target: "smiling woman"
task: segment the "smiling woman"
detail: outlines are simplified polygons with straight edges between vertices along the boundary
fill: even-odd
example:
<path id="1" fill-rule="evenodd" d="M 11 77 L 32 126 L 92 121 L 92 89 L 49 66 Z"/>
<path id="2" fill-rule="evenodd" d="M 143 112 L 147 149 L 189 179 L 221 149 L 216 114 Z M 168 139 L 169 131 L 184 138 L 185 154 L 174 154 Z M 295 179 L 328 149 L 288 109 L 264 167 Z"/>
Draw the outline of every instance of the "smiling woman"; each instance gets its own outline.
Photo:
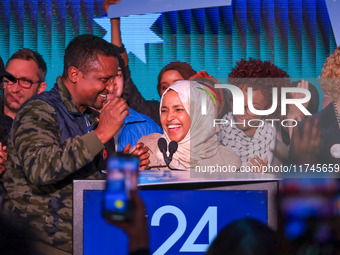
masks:
<path id="1" fill-rule="evenodd" d="M 168 88 L 164 93 L 161 100 L 160 113 L 162 127 L 164 131 L 164 135 L 154 134 L 141 138 L 140 141 L 150 148 L 150 166 L 166 166 L 163 153 L 160 150 L 157 145 L 159 138 L 165 138 L 168 145 L 172 141 L 178 142 L 178 147 L 169 166 L 174 169 L 187 170 L 192 169 L 198 166 L 216 165 L 239 168 L 240 164 L 240 159 L 232 150 L 226 147 L 218 145 L 216 131 L 213 122 L 215 117 L 216 111 L 213 101 L 209 96 L 207 99 L 207 114 L 202 114 L 201 104 L 203 99 L 206 99 L 206 92 L 202 90 L 207 88 L 195 81 L 177 81 Z"/>
<path id="2" fill-rule="evenodd" d="M 161 114 L 160 116 L 163 129 L 168 135 L 170 140 L 178 142 L 184 139 L 188 132 L 190 128 L 190 117 L 180 98 L 178 93 L 173 90 L 169 90 L 164 96 L 162 101 L 161 108 Z"/>

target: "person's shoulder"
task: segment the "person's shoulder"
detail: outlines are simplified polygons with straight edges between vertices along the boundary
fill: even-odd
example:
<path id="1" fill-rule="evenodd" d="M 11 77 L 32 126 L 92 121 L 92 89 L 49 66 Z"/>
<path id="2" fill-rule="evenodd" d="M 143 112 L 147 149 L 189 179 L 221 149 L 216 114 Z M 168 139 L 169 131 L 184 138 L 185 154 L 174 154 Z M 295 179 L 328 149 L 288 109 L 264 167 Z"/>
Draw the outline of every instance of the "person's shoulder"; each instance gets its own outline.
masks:
<path id="1" fill-rule="evenodd" d="M 49 103 L 45 101 L 40 98 L 34 98 L 34 99 L 27 101 L 23 104 L 18 113 L 22 111 L 29 111 L 33 110 L 36 112 L 40 111 L 44 111 L 45 112 L 46 110 L 53 109 L 53 108 Z"/>
<path id="2" fill-rule="evenodd" d="M 33 138 L 31 136 L 32 133 L 39 134 L 38 136 L 41 138 L 47 134 L 43 133 L 47 130 L 51 132 L 55 132 L 56 125 L 57 121 L 55 113 L 55 109 L 47 103 L 39 99 L 35 99 L 26 103 L 17 113 L 13 122 L 12 129 L 11 137 L 17 141 L 25 143 L 31 143 Z"/>
<path id="3" fill-rule="evenodd" d="M 55 112 L 55 110 L 53 106 L 52 106 L 48 103 L 38 98 L 35 98 L 35 99 L 28 101 L 25 102 L 21 107 L 15 117 L 14 121 L 16 121 L 20 120 L 20 122 L 31 119 L 35 119 L 48 118 L 52 117 Z"/>
<path id="4" fill-rule="evenodd" d="M 333 103 L 330 103 L 330 104 L 320 111 L 316 113 L 311 116 L 312 120 L 314 121 L 317 119 L 319 122 L 318 126 L 321 128 L 324 127 L 328 127 L 331 122 L 336 122 L 336 117 L 334 108 Z M 304 120 L 303 120 L 298 124 L 301 129 L 304 125 L 307 119 L 306 117 Z"/>
<path id="5" fill-rule="evenodd" d="M 139 142 L 143 142 L 145 144 L 157 144 L 158 139 L 163 135 L 159 133 L 153 133 L 151 134 L 150 134 L 146 136 L 141 137 L 138 141 Z"/>
<path id="6" fill-rule="evenodd" d="M 327 116 L 331 113 L 334 113 L 334 108 L 333 103 L 330 103 L 330 104 L 320 111 L 312 115 L 312 118 L 322 118 L 329 117 Z"/>
<path id="7" fill-rule="evenodd" d="M 239 155 L 233 150 L 229 147 L 227 146 L 219 145 L 218 148 L 218 153 L 221 157 L 221 158 L 224 162 L 225 165 L 233 165 L 237 167 L 238 169 L 241 165 L 241 160 Z"/>
<path id="8" fill-rule="evenodd" d="M 127 123 L 137 123 L 143 126 L 143 127 L 147 127 L 149 131 L 160 133 L 163 133 L 161 128 L 159 126 L 154 120 L 147 116 L 134 110 L 131 108 L 129 108 L 130 112 L 130 117 L 126 117 L 130 119 L 131 120 Z"/>
<path id="9" fill-rule="evenodd" d="M 163 135 L 159 133 L 153 133 L 146 136 L 144 136 L 140 139 L 152 139 L 150 140 L 154 139 L 158 139 Z"/>
<path id="10" fill-rule="evenodd" d="M 150 121 L 155 122 L 152 119 L 145 115 L 139 112 L 138 112 L 132 108 L 130 106 L 129 108 L 129 112 L 130 112 L 128 116 L 132 119 L 130 120 L 139 121 Z"/>
<path id="11" fill-rule="evenodd" d="M 151 129 L 155 132 L 159 133 L 163 133 L 163 131 L 161 127 L 152 119 L 149 117 L 143 114 L 139 113 L 139 114 L 143 115 L 142 116 L 145 120 L 145 124 Z"/>
<path id="12" fill-rule="evenodd" d="M 56 85 L 49 91 L 45 91 L 39 94 L 33 96 L 23 103 L 19 110 L 20 111 L 24 108 L 27 110 L 34 109 L 50 110 L 51 108 L 54 104 L 55 99 L 58 98 L 60 101 L 60 97 L 59 96 L 55 96 L 57 95 L 55 87 L 56 87 Z"/>

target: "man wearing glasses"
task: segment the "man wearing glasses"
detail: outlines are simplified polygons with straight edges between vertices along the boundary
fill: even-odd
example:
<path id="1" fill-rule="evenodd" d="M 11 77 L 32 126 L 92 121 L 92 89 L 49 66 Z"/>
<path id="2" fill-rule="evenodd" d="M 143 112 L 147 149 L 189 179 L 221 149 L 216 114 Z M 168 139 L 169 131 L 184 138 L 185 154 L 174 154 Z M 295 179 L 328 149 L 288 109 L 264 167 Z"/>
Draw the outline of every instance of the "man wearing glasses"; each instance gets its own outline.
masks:
<path id="1" fill-rule="evenodd" d="M 4 93 L 4 114 L 13 119 L 19 109 L 23 103 L 33 96 L 39 94 L 45 90 L 47 85 L 45 80 L 47 69 L 45 62 L 40 54 L 32 50 L 24 48 L 14 53 L 8 61 L 6 65 L 6 71 L 12 74 L 18 80 L 15 82 L 6 78 L 3 79 Z"/>
<path id="2" fill-rule="evenodd" d="M 14 53 L 8 61 L 5 70 L 3 70 L 3 63 L 1 58 L 1 74 L 2 78 L 1 89 L 3 89 L 3 98 L 1 104 L 1 119 L 0 136 L 0 175 L 5 170 L 7 158 L 6 148 L 8 136 L 15 116 L 22 104 L 33 96 L 45 91 L 47 85 L 45 79 L 47 68 L 45 62 L 40 54 L 32 50 L 24 48 Z M 4 194 L 2 183 L 0 183 L 0 201 L 2 201 Z"/>

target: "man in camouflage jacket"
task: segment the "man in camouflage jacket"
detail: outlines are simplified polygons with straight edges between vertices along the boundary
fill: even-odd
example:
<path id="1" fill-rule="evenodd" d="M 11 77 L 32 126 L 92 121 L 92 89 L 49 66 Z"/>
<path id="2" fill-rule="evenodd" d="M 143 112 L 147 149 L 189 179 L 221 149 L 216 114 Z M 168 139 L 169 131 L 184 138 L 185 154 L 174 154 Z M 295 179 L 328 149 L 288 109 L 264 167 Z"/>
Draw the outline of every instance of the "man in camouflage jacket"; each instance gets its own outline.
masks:
<path id="1" fill-rule="evenodd" d="M 64 60 L 64 71 L 62 77 L 58 77 L 57 82 L 52 90 L 36 96 L 27 102 L 16 115 L 8 147 L 8 163 L 4 178 L 4 182 L 7 193 L 4 207 L 20 216 L 36 230 L 39 252 L 43 254 L 67 254 L 72 252 L 72 183 L 73 179 L 97 178 L 99 174 L 96 159 L 99 153 L 118 130 L 129 110 L 124 100 L 116 98 L 107 103 L 100 115 L 99 123 L 95 131 L 90 131 L 90 125 L 85 110 L 89 107 L 100 108 L 105 103 L 108 92 L 106 88 L 114 79 L 117 72 L 118 62 L 111 44 L 98 37 L 90 35 L 81 35 L 71 41 L 66 50 Z"/>

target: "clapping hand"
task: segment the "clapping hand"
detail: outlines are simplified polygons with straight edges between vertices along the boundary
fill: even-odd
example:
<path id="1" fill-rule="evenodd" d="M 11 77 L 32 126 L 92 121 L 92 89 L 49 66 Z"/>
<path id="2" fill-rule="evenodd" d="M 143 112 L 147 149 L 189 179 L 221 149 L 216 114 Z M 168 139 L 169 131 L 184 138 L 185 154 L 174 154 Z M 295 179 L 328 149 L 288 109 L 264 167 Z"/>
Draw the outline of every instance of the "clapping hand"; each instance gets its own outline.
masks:
<path id="1" fill-rule="evenodd" d="M 130 154 L 138 156 L 140 161 L 139 166 L 139 170 L 146 170 L 148 167 L 150 163 L 149 156 L 150 158 L 150 154 L 148 153 L 149 149 L 146 145 L 145 147 L 144 144 L 140 142 L 139 142 L 131 153 L 129 153 L 131 145 L 129 144 L 124 148 L 122 152 L 128 154 Z"/>
<path id="2" fill-rule="evenodd" d="M 1 175 L 4 171 L 6 167 L 7 161 L 7 155 L 6 148 L 7 150 L 6 146 L 2 146 L 1 141 L 0 143 L 0 173 Z"/>
<path id="3" fill-rule="evenodd" d="M 253 172 L 259 173 L 263 173 L 265 169 L 264 170 L 264 166 L 267 167 L 268 165 L 268 157 L 264 157 L 266 158 L 263 160 L 259 157 L 256 155 L 255 154 L 254 158 L 249 158 L 248 161 L 249 161 L 248 166 L 251 169 L 256 171 Z"/>
<path id="4" fill-rule="evenodd" d="M 299 128 L 296 126 L 294 129 L 292 137 L 294 147 L 291 153 L 291 157 L 296 161 L 300 163 L 312 163 L 316 160 L 320 150 L 321 136 L 321 132 L 318 127 L 318 118 L 313 123 L 311 118 L 308 118 L 306 121 L 301 134 L 300 135 Z"/>

